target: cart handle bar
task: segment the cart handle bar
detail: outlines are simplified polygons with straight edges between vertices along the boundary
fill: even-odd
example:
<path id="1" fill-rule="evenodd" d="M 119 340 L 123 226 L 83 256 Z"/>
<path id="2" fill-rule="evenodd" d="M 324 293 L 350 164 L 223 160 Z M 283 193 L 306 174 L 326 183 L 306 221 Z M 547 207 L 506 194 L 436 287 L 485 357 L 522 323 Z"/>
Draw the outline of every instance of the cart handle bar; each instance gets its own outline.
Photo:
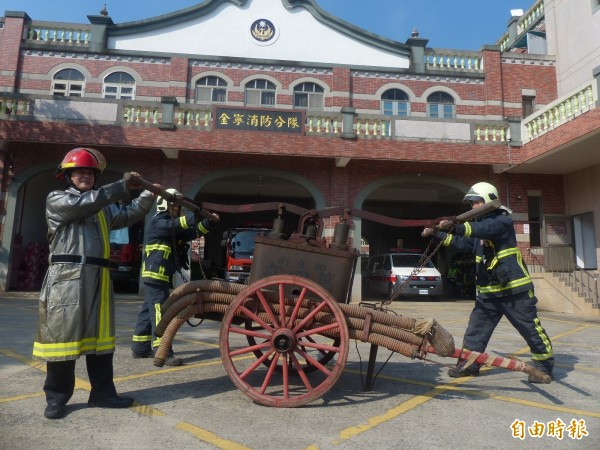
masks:
<path id="1" fill-rule="evenodd" d="M 163 188 L 155 185 L 149 182 L 138 175 L 130 172 L 124 174 L 123 179 L 127 182 L 136 184 L 149 191 L 165 199 L 169 202 L 182 206 L 197 214 L 214 222 L 219 222 L 219 216 L 204 209 L 203 204 L 192 199 L 185 197 L 182 195 L 174 195 Z"/>

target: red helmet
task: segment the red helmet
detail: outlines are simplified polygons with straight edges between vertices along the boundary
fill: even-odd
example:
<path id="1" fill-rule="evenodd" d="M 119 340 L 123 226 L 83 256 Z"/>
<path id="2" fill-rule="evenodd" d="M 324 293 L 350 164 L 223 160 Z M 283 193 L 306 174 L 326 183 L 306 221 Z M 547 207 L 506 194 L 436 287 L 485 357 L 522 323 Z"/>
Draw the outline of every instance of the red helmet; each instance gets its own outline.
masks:
<path id="1" fill-rule="evenodd" d="M 77 168 L 84 168 L 91 169 L 95 171 L 96 176 L 102 173 L 102 172 L 106 166 L 106 161 L 102 154 L 97 150 L 89 148 L 75 148 L 67 153 L 58 167 L 55 176 L 59 179 L 64 179 L 65 171 Z"/>

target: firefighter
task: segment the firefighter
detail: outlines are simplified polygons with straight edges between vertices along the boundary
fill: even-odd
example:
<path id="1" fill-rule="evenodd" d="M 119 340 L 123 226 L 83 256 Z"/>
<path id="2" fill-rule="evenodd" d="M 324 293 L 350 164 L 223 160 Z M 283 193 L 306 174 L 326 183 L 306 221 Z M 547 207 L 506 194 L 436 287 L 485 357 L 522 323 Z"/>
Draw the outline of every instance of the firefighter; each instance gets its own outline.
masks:
<path id="1" fill-rule="evenodd" d="M 476 268 L 476 299 L 463 340 L 463 348 L 471 351 L 484 352 L 494 330 L 504 315 L 525 340 L 530 348 L 533 366 L 539 369 L 546 374 L 552 376 L 554 363 L 553 350 L 550 340 L 537 315 L 537 299 L 534 294 L 534 287 L 520 251 L 517 247 L 515 231 L 509 208 L 501 207 L 479 217 L 475 221 L 456 224 L 449 220 L 442 221 L 435 227 L 442 231 L 437 231 L 436 237 L 443 241 L 443 245 L 453 247 L 460 251 L 470 251 L 474 253 Z M 473 209 L 481 207 L 487 203 L 498 198 L 498 191 L 492 184 L 481 182 L 472 186 L 464 198 L 464 202 L 469 203 Z M 457 367 L 449 370 L 448 375 L 452 377 L 477 376 L 481 367 L 477 364 L 467 365 L 465 361 L 459 361 Z M 538 383 L 543 382 L 530 374 L 529 382 Z M 433 229 L 425 229 L 423 235 L 431 234 Z"/>
<path id="2" fill-rule="evenodd" d="M 128 226 L 143 218 L 154 202 L 154 194 L 144 191 L 127 206 L 115 208 L 113 203 L 130 196 L 130 190 L 140 188 L 122 180 L 97 188 L 96 183 L 107 163 L 99 151 L 89 148 L 76 148 L 66 154 L 56 171 L 56 177 L 66 182 L 66 190 L 50 192 L 46 201 L 46 216 L 49 244 L 49 266 L 40 292 L 39 319 L 33 350 L 33 359 L 47 361 L 47 374 L 44 386 L 47 404 L 44 414 L 47 419 L 60 419 L 66 414 L 66 405 L 73 394 L 75 385 L 75 361 L 82 355 L 86 355 L 86 364 L 91 386 L 88 403 L 90 407 L 125 408 L 132 404 L 133 398 L 117 395 L 113 379 L 113 355 L 115 348 L 114 300 L 109 270 L 109 231 Z"/>
<path id="3" fill-rule="evenodd" d="M 176 272 L 189 268 L 188 252 L 189 246 L 188 242 L 206 234 L 214 226 L 214 222 L 206 218 L 201 221 L 192 211 L 182 215 L 180 206 L 174 203 L 169 203 L 166 198 L 158 197 L 157 201 L 156 212 L 152 219 L 144 240 L 144 255 L 142 267 L 142 280 L 144 284 L 144 303 L 139 313 L 133 337 L 132 350 L 132 358 L 148 358 L 153 356 L 161 341 L 156 335 L 156 325 L 161 321 L 161 307 L 169 296 L 170 289 L 173 288 L 173 277 Z M 179 366 L 183 364 L 183 360 L 174 356 L 172 347 L 165 362 L 166 366 Z M 174 195 L 180 195 L 177 190 L 171 188 L 166 191 Z"/>

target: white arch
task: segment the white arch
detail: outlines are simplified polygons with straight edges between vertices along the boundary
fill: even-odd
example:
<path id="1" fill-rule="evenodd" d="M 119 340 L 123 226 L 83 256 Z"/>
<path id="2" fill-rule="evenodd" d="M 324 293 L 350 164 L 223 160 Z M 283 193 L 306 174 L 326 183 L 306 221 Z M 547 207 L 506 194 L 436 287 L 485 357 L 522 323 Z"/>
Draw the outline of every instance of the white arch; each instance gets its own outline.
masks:
<path id="1" fill-rule="evenodd" d="M 83 66 L 75 63 L 69 62 L 65 62 L 52 67 L 47 73 L 51 80 L 54 80 L 54 76 L 60 71 L 66 69 L 73 69 L 78 71 L 83 74 L 86 83 L 94 78 L 89 70 Z"/>
<path id="2" fill-rule="evenodd" d="M 324 95 L 329 95 L 331 91 L 330 86 L 326 83 L 318 78 L 308 77 L 304 77 L 293 80 L 289 85 L 289 92 L 293 92 L 295 87 L 303 83 L 313 83 L 321 87 L 324 91 Z"/>
<path id="3" fill-rule="evenodd" d="M 217 71 L 205 71 L 194 75 L 190 80 L 190 87 L 195 88 L 197 82 L 202 78 L 210 76 L 214 76 L 218 78 L 223 79 L 227 84 L 228 88 L 236 86 L 233 79 L 222 73 Z"/>
<path id="4" fill-rule="evenodd" d="M 140 76 L 138 72 L 131 68 L 126 66 L 113 66 L 104 70 L 100 73 L 98 78 L 103 82 L 107 76 L 113 73 L 118 72 L 124 72 L 130 75 L 134 78 L 136 85 L 142 84 L 143 80 L 141 76 Z"/>
<path id="5" fill-rule="evenodd" d="M 297 184 L 301 186 L 307 190 L 314 200 L 316 209 L 324 209 L 326 204 L 324 197 L 316 186 L 311 182 L 302 176 L 289 172 L 283 170 L 258 167 L 239 167 L 234 168 L 219 170 L 206 175 L 197 180 L 187 191 L 186 196 L 193 198 L 199 192 L 201 192 L 202 188 L 211 182 L 222 178 L 245 175 L 267 175 L 284 179 Z"/>
<path id="6" fill-rule="evenodd" d="M 449 178 L 432 175 L 403 174 L 405 175 L 398 175 L 381 178 L 372 182 L 365 186 L 357 196 L 354 203 L 354 208 L 360 209 L 365 201 L 372 192 L 381 187 L 391 184 L 399 183 L 404 181 L 414 183 L 414 182 L 428 184 L 434 183 L 441 184 L 465 193 L 469 190 L 469 186 L 460 181 Z"/>
<path id="7" fill-rule="evenodd" d="M 265 74 L 253 74 L 241 80 L 240 81 L 240 86 L 245 89 L 246 84 L 251 81 L 258 79 L 264 79 L 269 81 L 273 83 L 276 87 L 276 91 L 280 92 L 283 88 L 283 86 L 281 82 L 277 79 L 269 75 Z"/>
<path id="8" fill-rule="evenodd" d="M 439 91 L 444 92 L 452 96 L 455 101 L 455 104 L 462 100 L 461 99 L 457 92 L 450 88 L 446 86 L 433 86 L 423 91 L 421 98 L 424 102 L 427 102 L 427 97 L 431 94 Z"/>
<path id="9" fill-rule="evenodd" d="M 420 97 L 417 97 L 412 89 L 402 83 L 392 82 L 381 86 L 375 93 L 375 95 L 380 101 L 384 92 L 391 89 L 398 89 L 403 91 L 407 94 L 409 98 L 409 102 L 414 102 Z"/>

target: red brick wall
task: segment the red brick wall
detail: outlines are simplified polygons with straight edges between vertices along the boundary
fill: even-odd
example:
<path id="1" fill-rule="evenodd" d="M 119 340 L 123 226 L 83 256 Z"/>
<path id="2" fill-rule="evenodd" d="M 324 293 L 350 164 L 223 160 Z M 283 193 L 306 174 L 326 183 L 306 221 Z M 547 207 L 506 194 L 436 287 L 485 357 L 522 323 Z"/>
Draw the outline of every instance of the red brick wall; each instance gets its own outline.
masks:
<path id="1" fill-rule="evenodd" d="M 10 92 L 16 87 L 16 77 L 10 73 L 17 73 L 19 62 L 19 53 L 21 37 L 23 33 L 24 21 L 22 18 L 15 18 L 5 17 L 4 29 L 0 29 L 0 87 L 4 88 L 3 90 Z"/>

